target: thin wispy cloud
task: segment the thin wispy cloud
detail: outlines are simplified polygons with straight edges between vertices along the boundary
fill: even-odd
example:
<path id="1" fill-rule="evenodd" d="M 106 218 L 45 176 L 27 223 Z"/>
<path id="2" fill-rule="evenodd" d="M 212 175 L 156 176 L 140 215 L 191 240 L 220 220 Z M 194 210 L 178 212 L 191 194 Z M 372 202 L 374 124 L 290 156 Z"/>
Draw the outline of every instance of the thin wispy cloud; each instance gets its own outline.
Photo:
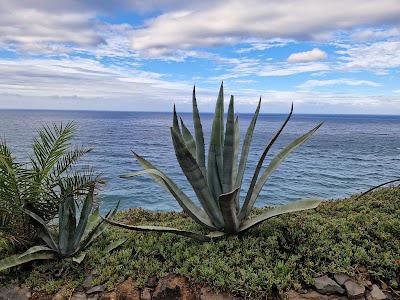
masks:
<path id="1" fill-rule="evenodd" d="M 298 85 L 299 88 L 304 89 L 312 89 L 316 87 L 325 87 L 335 85 L 359 86 L 380 87 L 381 85 L 382 84 L 376 82 L 365 80 L 356 80 L 345 78 L 340 78 L 342 79 L 319 80 L 309 80 L 304 83 L 300 85 Z"/>

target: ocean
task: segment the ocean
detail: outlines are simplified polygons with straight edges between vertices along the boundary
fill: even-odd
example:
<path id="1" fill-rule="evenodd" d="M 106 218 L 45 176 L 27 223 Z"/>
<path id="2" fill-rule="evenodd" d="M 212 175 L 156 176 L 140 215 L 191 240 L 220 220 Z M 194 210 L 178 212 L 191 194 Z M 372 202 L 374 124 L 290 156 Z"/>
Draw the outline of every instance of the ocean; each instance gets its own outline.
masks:
<path id="1" fill-rule="evenodd" d="M 74 120 L 79 127 L 74 143 L 94 148 L 94 151 L 88 154 L 83 163 L 92 165 L 106 181 L 99 194 L 102 211 L 107 211 L 119 201 L 121 209 L 140 207 L 147 209 L 164 211 L 181 210 L 174 198 L 145 175 L 131 179 L 120 179 L 119 175 L 142 170 L 131 154 L 132 149 L 149 160 L 170 176 L 188 195 L 196 199 L 175 158 L 169 131 L 172 121 L 171 113 L 149 112 L 54 111 L 24 110 L 0 110 L 0 137 L 5 139 L 17 157 L 26 160 L 31 150 L 30 145 L 36 129 L 43 124 L 66 122 Z M 295 114 L 273 148 L 264 165 L 266 166 L 272 156 L 284 146 L 323 120 L 324 124 L 315 135 L 287 158 L 270 178 L 261 193 L 255 206 L 276 205 L 303 198 L 316 197 L 327 199 L 334 199 L 348 196 L 365 190 L 379 183 L 400 177 L 400 116 L 346 115 L 303 115 Z M 278 129 L 286 115 L 261 114 L 258 119 L 247 166 L 242 193 L 244 195 L 259 157 L 272 134 Z M 212 118 L 212 114 L 202 114 L 202 119 L 207 148 Z M 251 114 L 239 114 L 242 140 L 252 116 Z M 182 117 L 191 129 L 191 113 L 183 113 Z"/>

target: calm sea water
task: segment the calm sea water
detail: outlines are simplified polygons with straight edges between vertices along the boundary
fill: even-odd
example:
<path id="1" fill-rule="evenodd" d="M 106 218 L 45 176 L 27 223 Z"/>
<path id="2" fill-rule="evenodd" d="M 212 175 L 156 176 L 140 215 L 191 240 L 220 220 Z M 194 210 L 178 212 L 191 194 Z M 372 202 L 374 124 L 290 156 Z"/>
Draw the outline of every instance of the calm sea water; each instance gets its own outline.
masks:
<path id="1" fill-rule="evenodd" d="M 257 202 L 257 206 L 286 203 L 291 200 L 308 197 L 319 197 L 330 199 L 347 196 L 384 181 L 399 177 L 400 173 L 400 116 L 328 115 L 294 115 L 291 121 L 272 150 L 271 154 L 275 153 L 282 147 L 320 122 L 325 121 L 323 126 L 312 139 L 302 146 L 287 159 L 273 175 L 263 190 Z M 171 113 L 115 112 L 59 111 L 26 111 L 0 110 L 0 136 L 5 137 L 17 156 L 24 158 L 29 154 L 31 140 L 36 130 L 42 123 L 76 121 L 79 126 L 79 130 L 75 140 L 76 144 L 94 147 L 94 151 L 86 157 L 85 162 L 93 165 L 108 182 L 100 195 L 103 211 L 112 207 L 121 199 L 121 208 L 141 207 L 154 210 L 173 210 L 180 209 L 173 197 L 145 176 L 132 179 L 119 179 L 119 175 L 142 169 L 131 156 L 131 149 L 144 156 L 172 177 L 175 182 L 191 196 L 195 198 L 176 161 L 169 133 Z M 253 139 L 244 185 L 248 186 L 253 170 L 265 145 L 284 119 L 285 115 L 260 115 Z M 202 118 L 207 144 L 212 120 L 212 114 L 203 114 Z M 242 114 L 240 130 L 243 136 L 250 121 L 251 115 Z M 184 120 L 191 126 L 191 114 L 182 114 Z"/>

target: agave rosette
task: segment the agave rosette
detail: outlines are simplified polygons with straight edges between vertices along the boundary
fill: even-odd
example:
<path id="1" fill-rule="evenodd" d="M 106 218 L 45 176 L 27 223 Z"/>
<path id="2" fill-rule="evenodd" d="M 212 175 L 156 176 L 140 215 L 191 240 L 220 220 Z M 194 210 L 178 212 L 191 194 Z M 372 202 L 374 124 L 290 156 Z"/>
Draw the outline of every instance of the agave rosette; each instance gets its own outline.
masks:
<path id="1" fill-rule="evenodd" d="M 240 151 L 239 117 L 234 114 L 234 97 L 231 96 L 224 130 L 224 100 L 223 83 L 221 85 L 216 105 L 207 157 L 206 161 L 204 137 L 194 89 L 192 98 L 193 112 L 194 137 L 181 118 L 179 121 L 175 108 L 173 114 L 173 124 L 170 130 L 176 157 L 182 170 L 193 189 L 202 207 L 198 206 L 175 184 L 173 180 L 143 157 L 134 153 L 137 160 L 144 170 L 120 177 L 126 178 L 135 177 L 145 173 L 150 174 L 155 181 L 170 192 L 182 208 L 194 221 L 210 230 L 210 234 L 206 235 L 168 227 L 152 226 L 128 225 L 110 220 L 106 220 L 113 225 L 132 230 L 167 232 L 194 238 L 201 241 L 209 241 L 227 234 L 235 234 L 243 232 L 272 217 L 287 213 L 316 208 L 321 201 L 317 199 L 309 199 L 294 201 L 288 204 L 275 207 L 253 218 L 248 217 L 263 187 L 272 173 L 288 155 L 312 136 L 322 124 L 321 123 L 283 148 L 270 162 L 266 168 L 262 170 L 264 161 L 269 151 L 287 124 L 293 112 L 293 104 L 289 114 L 281 127 L 272 138 L 265 148 L 258 162 L 245 197 L 241 204 L 240 193 L 253 134 L 259 114 L 261 102 L 260 100 L 248 128 Z"/>

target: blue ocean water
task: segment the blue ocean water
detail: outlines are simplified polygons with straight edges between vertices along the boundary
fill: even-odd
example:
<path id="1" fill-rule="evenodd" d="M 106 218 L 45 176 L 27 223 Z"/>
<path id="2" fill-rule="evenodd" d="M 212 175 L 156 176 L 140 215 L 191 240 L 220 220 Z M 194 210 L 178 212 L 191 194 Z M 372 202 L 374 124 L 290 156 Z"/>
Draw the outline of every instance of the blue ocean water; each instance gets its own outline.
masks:
<path id="1" fill-rule="evenodd" d="M 296 150 L 275 172 L 265 186 L 257 202 L 257 206 L 281 204 L 296 199 L 311 197 L 319 197 L 329 199 L 347 196 L 365 190 L 371 186 L 400 176 L 400 116 L 340 115 L 295 115 L 273 148 L 269 157 L 285 145 L 320 122 L 325 122 L 313 138 Z M 180 208 L 174 199 L 147 176 L 127 180 L 119 178 L 119 175 L 136 171 L 141 169 L 132 157 L 131 149 L 144 156 L 165 172 L 195 200 L 194 194 L 177 164 L 170 137 L 171 114 L 151 112 L 46 111 L 0 110 L 0 136 L 5 138 L 17 157 L 26 158 L 29 153 L 31 141 L 36 129 L 45 123 L 75 121 L 80 126 L 74 143 L 95 148 L 86 158 L 84 162 L 92 165 L 101 173 L 107 182 L 99 195 L 103 212 L 113 207 L 117 201 L 121 200 L 121 208 L 141 207 L 153 210 L 176 210 Z M 244 183 L 244 188 L 248 186 L 252 173 L 260 155 L 271 136 L 280 127 L 285 115 L 260 115 L 255 131 Z M 203 114 L 202 119 L 207 144 L 212 120 L 212 114 Z M 242 138 L 251 119 L 251 115 L 240 114 L 240 127 Z M 185 113 L 181 115 L 188 125 L 191 126 L 191 114 Z"/>

